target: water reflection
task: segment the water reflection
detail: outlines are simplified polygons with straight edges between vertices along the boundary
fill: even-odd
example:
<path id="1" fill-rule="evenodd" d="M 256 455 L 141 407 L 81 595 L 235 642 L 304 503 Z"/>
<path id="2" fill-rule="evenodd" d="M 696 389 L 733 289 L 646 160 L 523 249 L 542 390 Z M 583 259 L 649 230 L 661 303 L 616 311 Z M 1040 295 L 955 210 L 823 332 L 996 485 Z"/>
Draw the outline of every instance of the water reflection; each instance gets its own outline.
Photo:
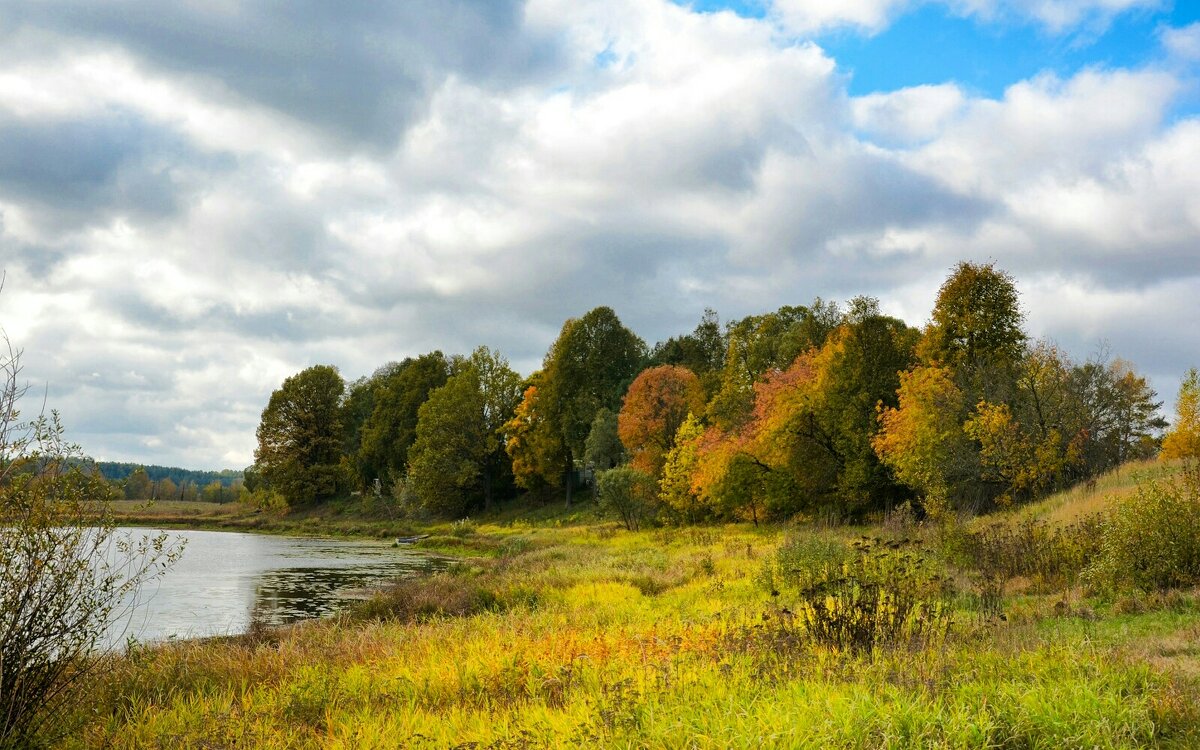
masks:
<path id="1" fill-rule="evenodd" d="M 145 588 L 131 617 L 122 622 L 109 634 L 109 643 L 122 643 L 129 635 L 143 641 L 238 633 L 246 630 L 252 615 L 276 626 L 334 613 L 350 599 L 396 578 L 425 574 L 445 566 L 446 560 L 421 555 L 405 548 L 393 548 L 389 543 L 282 537 L 226 532 L 196 531 L 169 531 L 170 536 L 183 536 L 188 542 L 182 558 L 163 579 Z M 154 532 L 143 529 L 130 529 L 135 536 Z"/>

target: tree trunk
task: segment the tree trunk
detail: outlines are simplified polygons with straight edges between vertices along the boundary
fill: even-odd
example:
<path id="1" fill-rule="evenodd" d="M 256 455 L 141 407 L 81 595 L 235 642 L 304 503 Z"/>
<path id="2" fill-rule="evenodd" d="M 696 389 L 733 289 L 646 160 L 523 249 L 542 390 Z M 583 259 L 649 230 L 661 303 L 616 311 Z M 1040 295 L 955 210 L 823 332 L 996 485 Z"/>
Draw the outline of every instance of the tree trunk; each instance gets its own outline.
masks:
<path id="1" fill-rule="evenodd" d="M 571 508 L 572 503 L 573 481 L 573 460 L 572 453 L 569 448 L 566 452 L 566 458 L 564 470 L 565 495 L 566 507 Z"/>

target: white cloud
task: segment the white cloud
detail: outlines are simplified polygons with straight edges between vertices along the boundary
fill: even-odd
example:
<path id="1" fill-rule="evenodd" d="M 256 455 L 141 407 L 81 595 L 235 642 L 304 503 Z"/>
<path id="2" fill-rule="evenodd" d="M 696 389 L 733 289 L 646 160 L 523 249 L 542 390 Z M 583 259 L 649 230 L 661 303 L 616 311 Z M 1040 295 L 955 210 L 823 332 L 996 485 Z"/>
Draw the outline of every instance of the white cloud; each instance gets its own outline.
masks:
<path id="1" fill-rule="evenodd" d="M 1186 26 L 1177 28 L 1173 27 L 1167 27 L 1162 30 L 1161 35 L 1162 44 L 1169 54 L 1176 59 L 1191 62 L 1200 61 L 1200 22 L 1196 22 Z"/>
<path id="2" fill-rule="evenodd" d="M 854 126 L 873 140 L 885 143 L 908 144 L 926 141 L 943 132 L 949 122 L 961 114 L 966 103 L 966 96 L 956 84 L 917 86 L 884 93 L 876 93 L 854 98 L 850 104 Z"/>
<path id="3" fill-rule="evenodd" d="M 911 0 L 846 0 L 839 2 L 828 2 L 824 0 L 773 0 L 772 9 L 779 22 L 790 31 L 804 35 L 839 27 L 856 27 L 868 32 L 877 32 L 885 28 L 895 15 L 905 8 L 917 4 Z"/>

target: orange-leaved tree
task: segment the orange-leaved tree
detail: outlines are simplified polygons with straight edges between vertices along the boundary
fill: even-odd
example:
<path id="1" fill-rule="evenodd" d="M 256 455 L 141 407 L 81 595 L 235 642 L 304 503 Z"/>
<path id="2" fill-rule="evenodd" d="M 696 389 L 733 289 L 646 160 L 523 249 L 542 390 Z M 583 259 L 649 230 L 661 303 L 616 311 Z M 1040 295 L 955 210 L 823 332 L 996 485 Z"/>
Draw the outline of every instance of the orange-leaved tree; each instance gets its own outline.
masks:
<path id="1" fill-rule="evenodd" d="M 513 417 L 500 429 L 505 438 L 505 449 L 512 461 L 512 469 L 514 480 L 518 486 L 530 490 L 540 489 L 556 484 L 561 475 L 565 452 L 560 434 L 548 417 L 540 400 L 540 374 L 535 374 L 515 410 Z"/>
<path id="2" fill-rule="evenodd" d="M 691 370 L 681 366 L 664 365 L 646 369 L 634 379 L 627 392 L 618 419 L 618 433 L 634 467 L 654 477 L 660 476 L 667 453 L 673 445 L 676 433 L 689 415 L 701 412 L 705 402 L 704 390 L 698 378 Z"/>

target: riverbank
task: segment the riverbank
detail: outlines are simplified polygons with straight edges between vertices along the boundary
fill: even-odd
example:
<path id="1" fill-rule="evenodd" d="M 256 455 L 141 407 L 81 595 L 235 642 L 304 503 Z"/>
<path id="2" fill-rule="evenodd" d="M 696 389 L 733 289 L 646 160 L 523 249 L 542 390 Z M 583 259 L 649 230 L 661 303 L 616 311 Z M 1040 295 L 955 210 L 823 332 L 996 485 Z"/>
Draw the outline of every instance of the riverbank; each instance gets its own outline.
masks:
<path id="1" fill-rule="evenodd" d="M 503 553 L 509 530 L 535 526 L 569 526 L 607 523 L 594 502 L 586 500 L 567 510 L 558 503 L 532 509 L 512 509 L 501 506 L 481 518 L 452 521 L 399 519 L 384 503 L 356 496 L 300 509 L 266 510 L 244 504 L 171 501 L 113 501 L 110 506 L 117 525 L 172 529 L 189 529 L 357 539 L 390 540 L 421 537 L 412 547 L 418 550 L 450 555 L 491 557 Z M 490 533 L 474 534 L 480 525 L 490 528 Z"/>
<path id="2" fill-rule="evenodd" d="M 422 581 L 405 582 L 341 617 L 280 630 L 263 630 L 223 642 L 169 644 L 114 660 L 89 692 L 86 724 L 72 747 L 448 748 L 635 747 L 759 748 L 1062 747 L 1197 747 L 1200 738 L 1200 591 L 1102 595 L 1088 593 L 1066 567 L 1008 576 L 990 596 L 979 569 L 955 554 L 954 532 L 895 517 L 867 528 L 732 526 L 628 531 L 609 521 L 547 513 L 546 517 L 448 525 L 438 535 L 460 540 L 460 548 L 489 552 Z M 910 593 L 921 603 L 875 643 L 855 643 L 852 631 L 799 623 L 814 570 L 880 571 L 891 564 L 893 591 Z M 1015 514 L 997 519 L 1019 532 L 1024 522 Z M 1073 518 L 1057 500 L 1044 507 Z M 1082 495 L 1066 503 L 1096 504 Z"/>

